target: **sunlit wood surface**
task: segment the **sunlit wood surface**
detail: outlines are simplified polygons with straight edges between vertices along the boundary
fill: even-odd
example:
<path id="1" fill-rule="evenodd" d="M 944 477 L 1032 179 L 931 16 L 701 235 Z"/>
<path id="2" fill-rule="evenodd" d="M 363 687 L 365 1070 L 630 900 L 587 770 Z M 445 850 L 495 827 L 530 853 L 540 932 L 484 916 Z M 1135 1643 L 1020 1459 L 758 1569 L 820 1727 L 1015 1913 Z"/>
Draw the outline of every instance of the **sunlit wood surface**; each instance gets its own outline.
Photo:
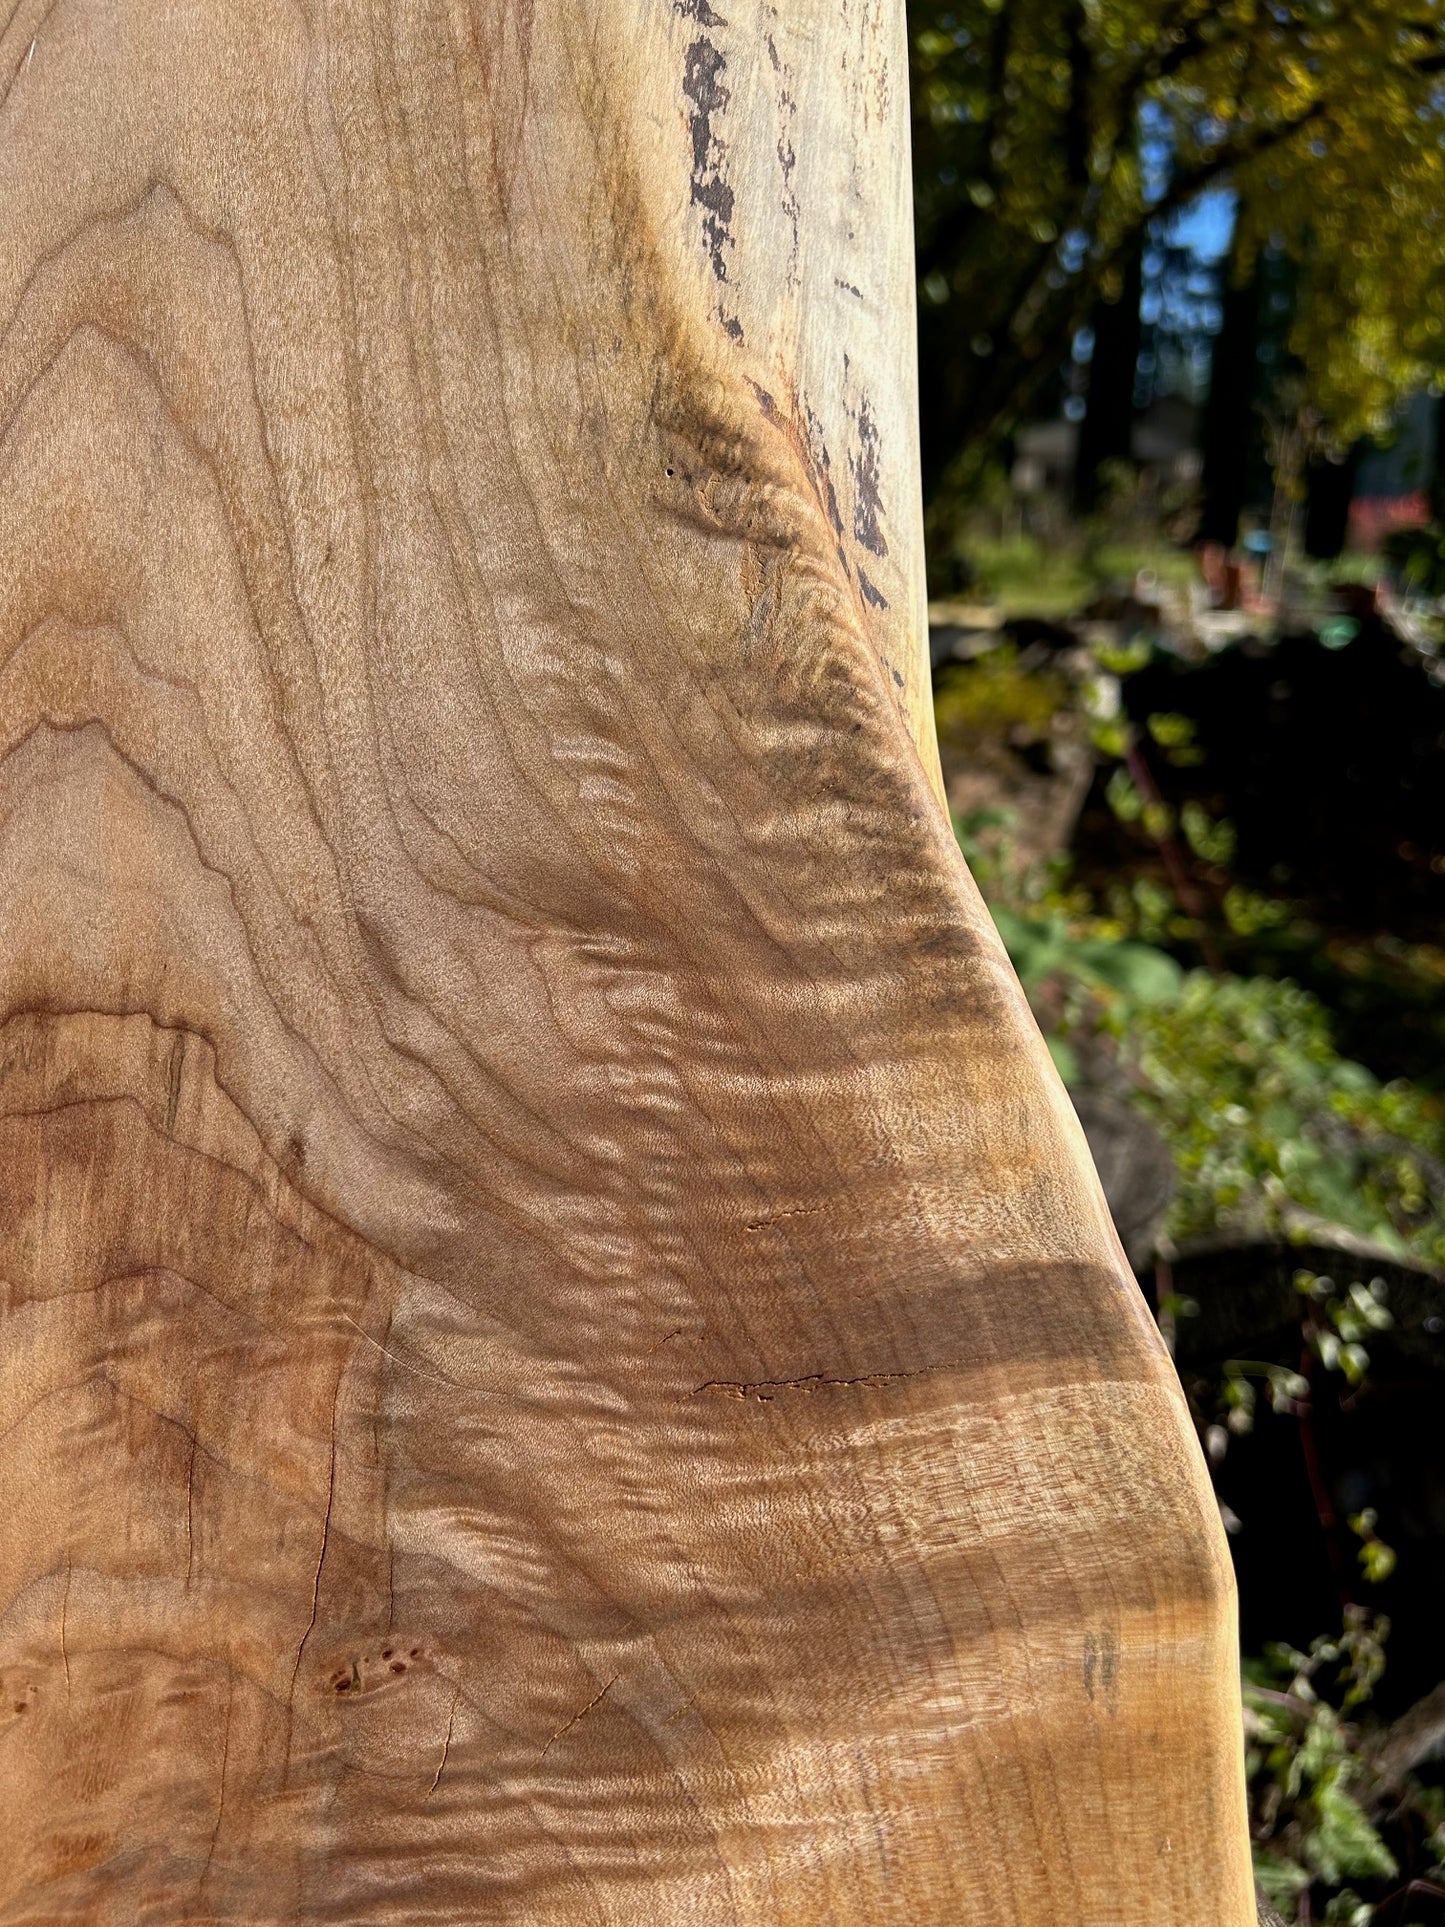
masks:
<path id="1" fill-rule="evenodd" d="M 0 47 L 0 1059 L 0 1921 L 7 1923 L 906 1923 L 1230 1927 L 1249 1920 L 1228 1564 L 1179 1391 L 1117 1249 L 1079 1134 L 937 805 L 921 610 L 902 6 L 885 0 L 18 0 Z"/>

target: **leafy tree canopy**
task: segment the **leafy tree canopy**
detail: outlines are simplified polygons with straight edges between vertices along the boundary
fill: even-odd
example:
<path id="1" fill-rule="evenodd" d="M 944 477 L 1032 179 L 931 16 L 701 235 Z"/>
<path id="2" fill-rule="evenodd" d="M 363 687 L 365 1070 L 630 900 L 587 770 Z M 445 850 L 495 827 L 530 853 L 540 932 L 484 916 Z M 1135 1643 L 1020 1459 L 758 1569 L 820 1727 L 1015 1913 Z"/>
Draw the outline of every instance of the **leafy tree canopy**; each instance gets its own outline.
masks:
<path id="1" fill-rule="evenodd" d="M 1445 362 L 1445 325 L 1437 301 L 1445 257 L 1445 11 L 1436 0 L 939 0 L 911 0 L 926 469 L 934 486 L 951 465 L 979 458 L 1031 401 L 1098 298 L 1115 298 L 1145 232 L 1213 184 L 1230 184 L 1239 196 L 1238 266 L 1243 270 L 1263 243 L 1284 247 L 1299 264 L 1293 349 L 1303 367 L 1306 398 L 1324 434 L 1342 442 L 1382 424 L 1399 395 Z"/>

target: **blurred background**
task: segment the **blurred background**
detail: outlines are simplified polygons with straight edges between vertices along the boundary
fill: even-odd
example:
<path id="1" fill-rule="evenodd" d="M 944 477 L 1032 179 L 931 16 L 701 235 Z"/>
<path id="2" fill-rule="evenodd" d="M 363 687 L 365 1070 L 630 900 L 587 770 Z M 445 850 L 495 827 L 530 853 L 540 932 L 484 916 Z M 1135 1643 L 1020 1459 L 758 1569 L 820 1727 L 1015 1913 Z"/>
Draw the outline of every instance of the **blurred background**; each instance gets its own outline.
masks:
<path id="1" fill-rule="evenodd" d="M 1260 1887 L 1284 1921 L 1428 1927 L 1445 1921 L 1445 432 L 1445 26 L 1438 0 L 1239 0 L 910 0 L 924 466 L 937 715 L 953 821 L 1084 1123 L 1127 1249 L 1177 1362 L 1212 1470 L 1240 1581 L 1252 1822 Z"/>

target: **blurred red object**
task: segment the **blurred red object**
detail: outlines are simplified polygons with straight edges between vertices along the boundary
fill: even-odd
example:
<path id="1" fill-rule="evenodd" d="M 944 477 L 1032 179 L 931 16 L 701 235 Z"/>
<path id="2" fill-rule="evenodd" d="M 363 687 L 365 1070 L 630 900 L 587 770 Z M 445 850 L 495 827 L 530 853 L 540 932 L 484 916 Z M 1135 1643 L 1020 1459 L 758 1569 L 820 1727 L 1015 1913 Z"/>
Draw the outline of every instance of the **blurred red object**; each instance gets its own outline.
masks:
<path id="1" fill-rule="evenodd" d="M 1378 547 L 1385 536 L 1396 529 L 1420 527 L 1428 524 L 1431 518 L 1429 496 L 1423 491 L 1416 491 L 1406 495 L 1358 497 L 1350 504 L 1348 522 L 1350 546 L 1371 549 Z"/>

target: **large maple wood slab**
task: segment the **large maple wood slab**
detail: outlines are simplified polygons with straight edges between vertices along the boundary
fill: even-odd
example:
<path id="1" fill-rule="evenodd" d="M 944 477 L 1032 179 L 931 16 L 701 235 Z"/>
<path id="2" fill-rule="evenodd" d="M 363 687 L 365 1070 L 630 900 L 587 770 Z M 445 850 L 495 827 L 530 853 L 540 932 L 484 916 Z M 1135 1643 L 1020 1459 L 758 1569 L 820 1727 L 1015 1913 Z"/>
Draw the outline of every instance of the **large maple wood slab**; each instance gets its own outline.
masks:
<path id="1" fill-rule="evenodd" d="M 938 805 L 921 607 L 902 6 L 866 0 L 18 0 L 0 41 L 0 1367 L 0 1919 L 6 1923 L 937 1922 L 1235 1927 L 1250 1918 L 1229 1566 L 1180 1393 L 1120 1255 L 1078 1130 Z"/>

